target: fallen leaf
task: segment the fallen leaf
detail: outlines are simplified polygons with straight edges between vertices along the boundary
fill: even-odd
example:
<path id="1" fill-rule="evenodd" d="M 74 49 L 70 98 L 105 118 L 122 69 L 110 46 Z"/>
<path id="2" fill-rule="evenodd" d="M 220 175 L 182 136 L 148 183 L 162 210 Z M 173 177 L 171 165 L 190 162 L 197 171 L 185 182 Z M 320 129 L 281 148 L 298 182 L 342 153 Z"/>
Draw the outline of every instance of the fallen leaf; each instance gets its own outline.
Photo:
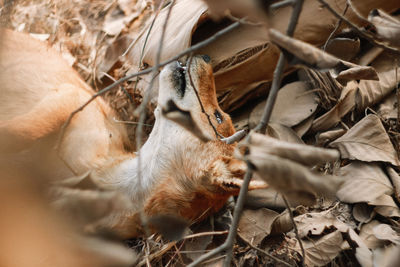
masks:
<path id="1" fill-rule="evenodd" d="M 387 41 L 391 45 L 396 46 L 400 46 L 400 42 L 399 38 L 400 34 L 400 21 L 395 18 L 396 17 L 391 16 L 382 10 L 375 9 L 370 12 L 368 17 L 368 21 L 370 21 L 375 27 L 376 32 L 379 37 L 383 40 Z"/>
<path id="2" fill-rule="evenodd" d="M 374 209 L 377 213 L 383 216 L 388 217 L 400 217 L 400 210 L 395 202 L 391 196 L 386 194 L 384 194 L 379 197 L 369 203 L 369 204 L 377 206 Z"/>
<path id="3" fill-rule="evenodd" d="M 353 162 L 346 166 L 339 169 L 339 174 L 345 181 L 337 192 L 336 195 L 342 202 L 353 203 L 365 202 L 370 203 L 384 194 L 392 194 L 393 189 L 388 178 L 378 165 L 374 164 L 367 164 L 360 162 Z"/>
<path id="4" fill-rule="evenodd" d="M 342 232 L 346 232 L 348 228 L 344 223 L 338 220 L 328 211 L 316 213 L 308 213 L 298 216 L 294 218 L 296 225 L 298 229 L 299 235 L 302 239 L 308 235 L 313 235 L 315 236 L 320 235 L 326 230 L 334 228 Z"/>
<path id="5" fill-rule="evenodd" d="M 305 264 L 308 266 L 323 266 L 329 263 L 340 253 L 347 242 L 343 240 L 342 233 L 339 231 L 335 231 L 322 237 L 317 240 L 309 241 L 302 240 L 306 255 L 305 260 Z M 301 254 L 300 246 L 296 243 L 296 250 Z"/>
<path id="6" fill-rule="evenodd" d="M 383 245 L 387 243 L 386 241 L 379 239 L 375 236 L 374 231 L 373 232 L 374 227 L 380 225 L 380 221 L 374 220 L 370 222 L 366 224 L 365 224 L 361 227 L 359 237 L 362 239 L 366 246 L 370 249 L 375 249 L 383 246 Z"/>
<path id="7" fill-rule="evenodd" d="M 377 114 L 385 120 L 393 119 L 397 119 L 398 115 L 397 102 L 397 96 L 395 92 L 391 94 L 379 103 L 377 111 Z"/>
<path id="8" fill-rule="evenodd" d="M 272 225 L 275 219 L 279 215 L 277 212 L 264 208 L 260 208 L 262 209 L 252 210 L 248 209 L 244 210 L 240 219 L 238 228 L 238 232 L 239 236 L 254 246 L 258 246 L 262 241 L 266 237 L 271 233 Z"/>
<path id="9" fill-rule="evenodd" d="M 356 109 L 359 111 L 363 111 L 367 107 L 372 106 L 378 103 L 392 92 L 398 83 L 397 77 L 400 77 L 400 71 L 397 67 L 397 69 L 392 69 L 378 74 L 379 78 L 379 81 L 371 81 L 361 80 L 355 97 L 356 105 Z M 395 75 L 397 70 L 397 76 Z"/>
<path id="10" fill-rule="evenodd" d="M 287 126 L 283 125 L 279 123 L 274 123 L 272 122 L 268 124 L 266 132 L 267 132 L 268 136 L 270 136 L 279 140 L 285 141 L 291 143 L 300 144 L 304 144 L 304 142 L 296 133 L 293 129 Z"/>
<path id="11" fill-rule="evenodd" d="M 374 234 L 378 239 L 391 241 L 393 243 L 397 245 L 400 245 L 400 234 L 395 231 L 387 224 L 380 224 L 373 227 L 373 232 Z"/>
<path id="12" fill-rule="evenodd" d="M 263 12 L 262 7 L 263 9 L 262 2 L 254 0 L 221 0 L 217 1 L 211 0 L 202 0 L 208 4 L 210 14 L 213 19 L 220 20 L 228 14 L 234 14 L 240 16 L 244 16 L 248 17 L 253 20 L 260 21 L 266 21 L 267 19 L 265 12 Z"/>
<path id="13" fill-rule="evenodd" d="M 346 133 L 346 130 L 342 128 L 338 128 L 340 129 L 336 129 L 324 132 L 317 134 L 317 137 L 316 144 L 320 146 L 323 146 L 328 143 L 331 142 Z"/>
<path id="14" fill-rule="evenodd" d="M 365 203 L 356 203 L 353 207 L 353 215 L 356 220 L 362 223 L 367 223 L 371 221 L 372 219 L 376 214 L 374 211 L 373 207 Z"/>
<path id="15" fill-rule="evenodd" d="M 399 167 L 400 163 L 397 154 L 379 118 L 375 115 L 368 115 L 351 128 L 347 133 L 330 144 L 330 147 L 338 148 L 342 158 L 357 160 L 368 162 L 387 162 Z"/>
<path id="16" fill-rule="evenodd" d="M 309 117 L 315 112 L 318 105 L 315 94 L 310 91 L 310 86 L 305 82 L 300 81 L 287 84 L 279 90 L 270 120 L 272 122 L 279 123 L 290 127 L 295 126 Z M 259 122 L 265 107 L 265 101 L 263 101 L 254 108 L 250 115 L 249 124 L 250 128 L 254 128 Z"/>
<path id="17" fill-rule="evenodd" d="M 378 76 L 374 68 L 367 66 L 360 66 L 353 63 L 341 60 L 309 44 L 282 34 L 278 31 L 270 28 L 269 32 L 271 40 L 285 51 L 294 56 L 290 62 L 293 65 L 303 65 L 323 71 L 334 69 L 330 72 L 334 78 L 340 79 L 345 81 L 359 79 L 378 80 Z"/>
<path id="18" fill-rule="evenodd" d="M 341 93 L 340 97 L 337 103 L 333 108 L 323 115 L 317 118 L 313 123 L 311 130 L 313 132 L 327 130 L 341 121 L 341 118 L 355 108 L 355 96 L 358 86 L 358 82 L 352 81 L 354 82 L 349 82 Z"/>
<path id="19" fill-rule="evenodd" d="M 255 155 L 260 154 L 268 154 L 287 159 L 309 166 L 317 165 L 322 163 L 335 161 L 339 159 L 339 154 L 337 150 L 314 147 L 309 145 L 291 143 L 283 141 L 267 136 L 260 134 L 255 133 L 251 133 L 249 143 L 250 153 Z"/>
<path id="20" fill-rule="evenodd" d="M 338 37 L 330 40 L 328 43 L 325 51 L 330 54 L 334 56 L 343 60 L 349 61 L 350 60 L 356 55 L 357 55 L 360 49 L 360 42 L 359 38 L 354 38 L 354 39 L 342 37 Z"/>
<path id="21" fill-rule="evenodd" d="M 394 195 L 398 202 L 400 202 L 400 176 L 392 167 L 388 166 L 387 165 L 386 170 L 392 183 L 394 190 Z"/>
<path id="22" fill-rule="evenodd" d="M 400 259 L 400 246 L 398 245 L 391 245 L 379 248 L 378 248 L 373 251 L 374 264 L 376 264 L 373 266 L 388 267 L 396 267 L 399 265 Z"/>

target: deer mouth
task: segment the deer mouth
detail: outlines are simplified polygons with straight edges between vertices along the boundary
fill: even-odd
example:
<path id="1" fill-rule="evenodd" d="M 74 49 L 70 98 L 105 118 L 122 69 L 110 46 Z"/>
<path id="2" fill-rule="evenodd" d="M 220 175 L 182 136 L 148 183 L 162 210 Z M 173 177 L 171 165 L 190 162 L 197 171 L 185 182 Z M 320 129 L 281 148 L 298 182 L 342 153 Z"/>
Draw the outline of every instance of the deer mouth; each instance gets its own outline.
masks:
<path id="1" fill-rule="evenodd" d="M 177 93 L 180 98 L 183 98 L 185 94 L 187 86 L 186 75 L 186 67 L 181 64 L 181 63 L 177 61 L 176 66 L 172 72 L 172 75 L 174 87 Z"/>

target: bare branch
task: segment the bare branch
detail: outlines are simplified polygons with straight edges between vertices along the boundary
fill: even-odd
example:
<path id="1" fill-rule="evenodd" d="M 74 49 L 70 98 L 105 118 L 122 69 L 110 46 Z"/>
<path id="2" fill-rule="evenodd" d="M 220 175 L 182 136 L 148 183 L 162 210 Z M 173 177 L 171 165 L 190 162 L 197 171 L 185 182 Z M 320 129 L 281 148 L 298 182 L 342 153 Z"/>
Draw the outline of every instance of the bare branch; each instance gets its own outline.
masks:
<path id="1" fill-rule="evenodd" d="M 238 21 L 219 31 L 207 39 L 192 46 L 175 56 L 161 63 L 157 66 L 154 66 L 145 70 L 126 76 L 120 79 L 96 93 L 86 102 L 76 110 L 72 112 L 66 121 L 61 128 L 56 148 L 58 150 L 65 133 L 65 131 L 74 116 L 85 108 L 89 104 L 93 101 L 99 96 L 109 91 L 118 85 L 130 79 L 143 75 L 150 73 L 155 69 L 157 70 L 162 67 L 186 55 L 193 53 L 198 50 L 208 45 L 227 33 L 228 33 L 237 28 L 246 20 L 243 19 Z"/>
<path id="2" fill-rule="evenodd" d="M 305 266 L 305 256 L 306 256 L 303 244 L 301 240 L 299 235 L 297 226 L 295 223 L 293 214 L 291 209 L 289 203 L 284 195 L 281 195 L 283 200 L 284 200 L 285 205 L 288 210 L 291 221 L 292 222 L 295 234 L 300 246 L 302 254 L 302 266 Z"/>
<path id="3" fill-rule="evenodd" d="M 226 143 L 228 144 L 232 144 L 237 141 L 238 141 L 244 137 L 245 137 L 248 131 L 246 130 L 242 130 L 238 131 L 232 135 L 228 137 L 224 138 L 221 139 L 221 141 Z"/>
<path id="4" fill-rule="evenodd" d="M 322 0 L 318 0 L 321 4 L 325 6 L 334 16 L 340 19 L 350 26 L 351 27 L 359 34 L 369 42 L 374 45 L 396 54 L 400 54 L 400 50 L 399 50 L 395 48 L 384 44 L 375 40 L 374 36 L 366 32 L 340 14 L 329 5 L 326 1 Z"/>

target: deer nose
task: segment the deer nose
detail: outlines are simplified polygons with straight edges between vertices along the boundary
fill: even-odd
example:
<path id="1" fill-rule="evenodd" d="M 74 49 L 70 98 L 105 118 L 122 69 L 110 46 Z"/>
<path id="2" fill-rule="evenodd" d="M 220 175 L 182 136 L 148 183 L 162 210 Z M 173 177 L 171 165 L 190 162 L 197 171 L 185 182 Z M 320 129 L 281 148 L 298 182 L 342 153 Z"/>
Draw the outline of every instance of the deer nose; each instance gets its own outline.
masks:
<path id="1" fill-rule="evenodd" d="M 206 63 L 209 63 L 211 60 L 211 58 L 207 55 L 201 55 L 201 56 Z"/>

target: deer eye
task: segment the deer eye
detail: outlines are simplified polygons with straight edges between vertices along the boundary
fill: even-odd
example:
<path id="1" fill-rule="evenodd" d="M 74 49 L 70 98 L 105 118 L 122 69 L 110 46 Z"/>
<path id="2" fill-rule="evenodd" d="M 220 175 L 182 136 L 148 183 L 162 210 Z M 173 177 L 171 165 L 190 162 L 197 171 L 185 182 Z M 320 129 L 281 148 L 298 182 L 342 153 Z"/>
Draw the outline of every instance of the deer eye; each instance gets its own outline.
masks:
<path id="1" fill-rule="evenodd" d="M 175 87 L 179 96 L 182 98 L 184 96 L 186 88 L 185 69 L 181 67 L 179 67 L 175 69 L 173 73 L 175 83 Z"/>
<path id="2" fill-rule="evenodd" d="M 221 114 L 218 110 L 215 110 L 214 115 L 219 125 L 220 124 L 223 122 L 223 118 Z"/>

